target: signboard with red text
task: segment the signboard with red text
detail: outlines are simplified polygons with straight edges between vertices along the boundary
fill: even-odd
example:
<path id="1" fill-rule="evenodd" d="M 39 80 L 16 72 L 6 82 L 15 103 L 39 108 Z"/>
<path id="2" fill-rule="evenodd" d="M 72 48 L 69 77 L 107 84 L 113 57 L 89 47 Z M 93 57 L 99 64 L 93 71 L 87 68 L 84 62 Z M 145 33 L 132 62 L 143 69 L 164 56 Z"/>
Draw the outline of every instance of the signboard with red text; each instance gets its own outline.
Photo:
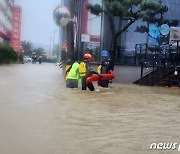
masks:
<path id="1" fill-rule="evenodd" d="M 12 26 L 11 41 L 11 45 L 15 51 L 20 52 L 21 35 L 21 14 L 22 10 L 21 12 L 21 7 L 16 5 L 14 6 L 13 7 L 13 13 L 12 22 Z"/>

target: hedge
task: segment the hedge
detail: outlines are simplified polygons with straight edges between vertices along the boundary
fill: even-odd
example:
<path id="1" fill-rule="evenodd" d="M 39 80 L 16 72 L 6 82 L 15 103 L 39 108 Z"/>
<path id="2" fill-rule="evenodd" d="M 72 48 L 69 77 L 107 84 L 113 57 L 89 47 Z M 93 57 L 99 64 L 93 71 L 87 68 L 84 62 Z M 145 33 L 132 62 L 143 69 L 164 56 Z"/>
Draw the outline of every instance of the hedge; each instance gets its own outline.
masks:
<path id="1" fill-rule="evenodd" d="M 11 62 L 16 62 L 18 59 L 18 55 L 17 54 L 13 49 L 13 48 L 7 45 L 1 45 L 0 43 L 0 64 L 9 64 Z"/>

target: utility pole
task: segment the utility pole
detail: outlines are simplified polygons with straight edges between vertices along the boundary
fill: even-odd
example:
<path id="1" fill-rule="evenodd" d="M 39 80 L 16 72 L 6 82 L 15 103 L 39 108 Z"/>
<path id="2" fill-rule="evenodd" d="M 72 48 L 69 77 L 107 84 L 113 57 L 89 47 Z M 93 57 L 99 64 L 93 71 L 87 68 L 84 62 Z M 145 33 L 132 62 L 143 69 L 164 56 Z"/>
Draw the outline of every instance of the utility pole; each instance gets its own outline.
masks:
<path id="1" fill-rule="evenodd" d="M 82 44 L 81 40 L 82 28 L 82 15 L 83 1 L 85 0 L 76 0 L 75 3 L 76 1 L 75 11 L 77 19 L 76 28 L 77 32 L 76 33 L 76 60 L 80 61 L 82 56 L 81 53 L 82 55 Z"/>
<path id="2" fill-rule="evenodd" d="M 70 21 L 66 27 L 66 35 L 67 49 L 67 53 L 66 57 L 67 59 L 65 60 L 69 60 L 74 61 L 74 32 L 73 27 L 74 29 L 74 25 L 73 21 Z"/>
<path id="3" fill-rule="evenodd" d="M 50 40 L 49 51 L 49 60 L 50 58 L 51 46 L 51 38 L 50 36 Z"/>
<path id="4" fill-rule="evenodd" d="M 58 56 L 58 60 L 60 63 L 61 57 L 61 46 L 60 46 L 62 41 L 61 40 L 61 28 L 59 27 L 58 40 L 58 51 L 59 51 Z"/>
<path id="5" fill-rule="evenodd" d="M 101 25 L 100 38 L 100 51 L 103 51 L 104 49 L 104 26 L 105 18 L 105 14 L 103 11 L 101 14 Z M 102 3 L 102 7 L 104 10 L 104 6 L 105 8 L 103 1 Z"/>
<path id="6" fill-rule="evenodd" d="M 55 34 L 56 30 L 54 30 L 53 37 L 53 52 L 54 52 L 55 40 Z"/>
<path id="7" fill-rule="evenodd" d="M 71 20 L 70 21 L 66 27 L 65 29 L 66 33 L 67 50 L 66 56 L 66 60 L 71 60 L 73 62 L 75 60 L 74 57 L 74 24 L 73 20 L 74 16 L 74 2 L 71 0 L 66 0 L 64 4 L 69 10 L 70 12 L 70 16 Z"/>
<path id="8" fill-rule="evenodd" d="M 56 38 L 55 40 L 56 36 L 57 35 L 55 35 L 58 30 L 54 29 L 53 40 L 53 53 L 54 55 L 55 46 L 55 42 Z M 57 56 L 59 62 L 59 48 L 58 50 L 58 55 Z M 59 40 L 58 41 L 58 48 L 59 46 Z M 59 39 L 61 38 L 57 38 Z"/>

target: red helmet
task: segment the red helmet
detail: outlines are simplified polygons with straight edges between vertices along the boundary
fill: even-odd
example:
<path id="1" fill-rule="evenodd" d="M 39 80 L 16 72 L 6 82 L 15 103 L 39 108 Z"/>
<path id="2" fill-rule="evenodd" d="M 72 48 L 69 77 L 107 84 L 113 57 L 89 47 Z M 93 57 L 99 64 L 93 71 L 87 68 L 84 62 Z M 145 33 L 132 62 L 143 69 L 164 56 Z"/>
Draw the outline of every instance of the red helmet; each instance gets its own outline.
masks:
<path id="1" fill-rule="evenodd" d="M 86 59 L 90 61 L 92 61 L 92 57 L 91 54 L 87 53 L 84 55 L 84 59 Z"/>

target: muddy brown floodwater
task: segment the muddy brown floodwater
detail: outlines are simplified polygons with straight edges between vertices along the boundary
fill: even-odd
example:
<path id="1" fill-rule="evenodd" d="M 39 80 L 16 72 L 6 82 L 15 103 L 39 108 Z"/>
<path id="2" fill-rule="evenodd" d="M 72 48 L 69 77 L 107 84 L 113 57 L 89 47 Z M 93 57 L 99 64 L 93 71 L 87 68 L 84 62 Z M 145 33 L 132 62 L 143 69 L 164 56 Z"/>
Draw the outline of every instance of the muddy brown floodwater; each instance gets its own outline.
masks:
<path id="1" fill-rule="evenodd" d="M 59 68 L 53 64 L 44 64 L 40 65 L 36 64 L 26 64 L 22 65 L 0 66 L 0 154 L 149 154 L 160 153 L 165 154 L 176 153 L 180 153 L 178 150 L 150 150 L 151 143 L 175 143 L 180 144 L 180 90 L 178 89 L 151 87 L 113 83 L 110 85 L 110 89 L 102 89 L 98 92 L 81 91 L 81 88 L 75 90 L 65 88 L 65 84 L 62 77 Z"/>

